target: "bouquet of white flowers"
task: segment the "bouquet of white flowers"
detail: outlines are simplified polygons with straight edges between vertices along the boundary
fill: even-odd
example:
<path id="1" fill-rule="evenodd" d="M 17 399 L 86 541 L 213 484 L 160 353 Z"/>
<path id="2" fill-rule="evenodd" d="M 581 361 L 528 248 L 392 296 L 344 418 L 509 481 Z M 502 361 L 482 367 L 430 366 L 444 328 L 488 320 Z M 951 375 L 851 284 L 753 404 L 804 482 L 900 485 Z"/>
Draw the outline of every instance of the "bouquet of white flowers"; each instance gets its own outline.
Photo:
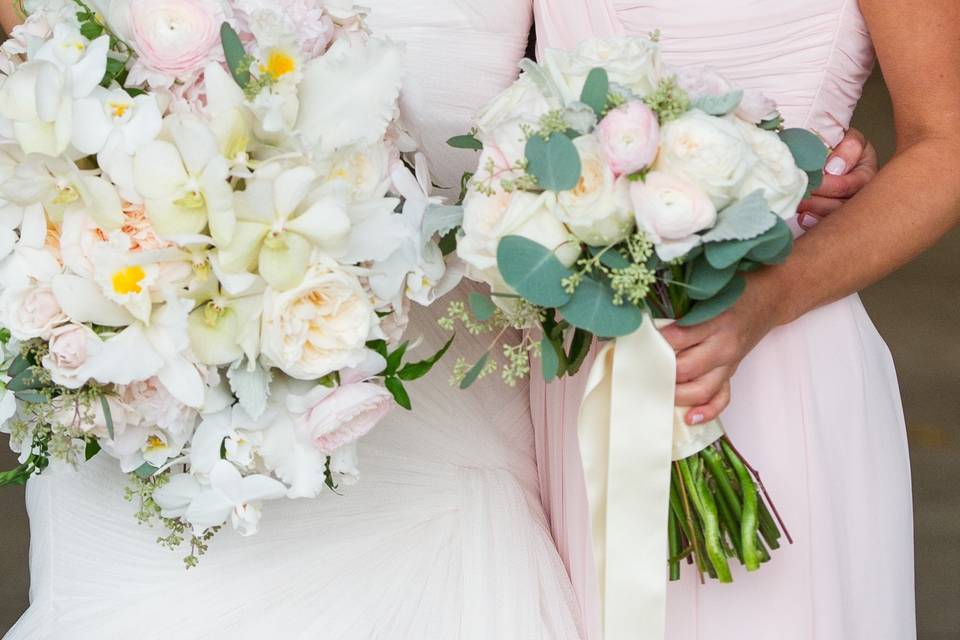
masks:
<path id="1" fill-rule="evenodd" d="M 782 528 L 757 479 L 716 422 L 689 427 L 673 404 L 676 358 L 655 327 L 674 321 L 687 326 L 709 321 L 730 307 L 745 290 L 743 273 L 784 261 L 793 247 L 789 221 L 802 198 L 820 183 L 827 149 L 810 131 L 783 128 L 776 106 L 762 95 L 739 90 L 710 68 L 670 71 L 663 65 L 655 37 L 586 41 L 574 52 L 548 51 L 542 66 L 525 60 L 521 78 L 483 111 L 473 133 L 450 140 L 453 146 L 481 151 L 478 169 L 467 181 L 457 253 L 469 265 L 468 276 L 489 283 L 493 298 L 474 293 L 470 300 L 471 312 L 455 306 L 444 320 L 447 327 L 462 319 L 475 332 L 513 327 L 531 329 L 519 344 L 504 346 L 505 363 L 500 365 L 491 350 L 476 363 L 458 362 L 458 381 L 464 388 L 499 367 L 507 383 L 530 371 L 529 354 L 540 354 L 547 381 L 578 372 L 596 336 L 606 342 L 590 375 L 580 419 L 580 433 L 603 587 L 627 609 L 640 601 L 643 590 L 664 570 L 677 580 L 683 558 L 721 582 L 731 581 L 730 558 L 755 571 L 779 544 Z"/>
<path id="2" fill-rule="evenodd" d="M 410 303 L 428 304 L 454 286 L 460 274 L 448 265 L 426 222 L 431 184 L 418 156 L 416 176 L 404 160 L 413 147 L 397 122 L 402 53 L 398 46 L 367 33 L 363 13 L 348 2 L 287 0 L 52 0 L 26 3 L 28 18 L 0 48 L 0 420 L 22 465 L 0 476 L 0 484 L 22 483 L 57 459 L 75 465 L 104 451 L 135 481 L 130 493 L 143 520 L 160 519 L 171 531 L 164 544 L 191 543 L 188 567 L 225 522 L 247 535 L 256 531 L 263 499 L 311 497 L 357 475 L 356 444 L 395 404 L 411 408 L 403 383 L 425 375 L 446 350 L 418 362 L 405 362 L 408 343 L 403 341 Z"/>

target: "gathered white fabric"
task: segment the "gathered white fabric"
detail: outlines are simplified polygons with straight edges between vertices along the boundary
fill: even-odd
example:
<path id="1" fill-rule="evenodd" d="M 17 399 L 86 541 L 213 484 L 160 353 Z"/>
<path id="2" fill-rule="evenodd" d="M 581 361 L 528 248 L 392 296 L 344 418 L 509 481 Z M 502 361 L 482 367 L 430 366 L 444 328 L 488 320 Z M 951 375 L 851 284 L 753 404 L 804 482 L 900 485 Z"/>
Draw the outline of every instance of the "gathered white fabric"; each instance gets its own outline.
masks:
<path id="1" fill-rule="evenodd" d="M 134 506 L 123 499 L 125 480 L 109 459 L 95 459 L 77 472 L 66 470 L 31 480 L 27 498 L 31 527 L 31 608 L 5 638 L 9 640 L 137 638 L 190 640 L 265 638 L 358 640 L 577 640 L 579 616 L 567 575 L 554 546 L 539 497 L 528 386 L 509 388 L 495 379 L 483 380 L 465 393 L 447 383 L 458 355 L 475 361 L 493 338 L 460 333 L 450 354 L 427 378 L 409 386 L 414 412 L 395 411 L 360 443 L 361 483 L 315 499 L 267 503 L 260 533 L 246 539 L 229 530 L 217 535 L 197 569 L 185 570 L 180 559 L 184 551 L 167 551 L 155 542 L 164 531 L 137 525 Z M 372 28 L 405 44 L 408 70 L 402 107 L 404 117 L 430 159 L 436 183 L 455 191 L 461 174 L 477 160 L 473 153 L 446 149 L 446 138 L 467 131 L 476 111 L 515 78 L 530 26 L 530 4 L 516 0 L 411 0 L 404 2 L 369 0 Z M 427 356 L 448 337 L 435 323 L 447 306 L 442 302 L 433 309 L 416 311 L 411 335 L 423 334 L 424 342 L 412 356 Z"/>

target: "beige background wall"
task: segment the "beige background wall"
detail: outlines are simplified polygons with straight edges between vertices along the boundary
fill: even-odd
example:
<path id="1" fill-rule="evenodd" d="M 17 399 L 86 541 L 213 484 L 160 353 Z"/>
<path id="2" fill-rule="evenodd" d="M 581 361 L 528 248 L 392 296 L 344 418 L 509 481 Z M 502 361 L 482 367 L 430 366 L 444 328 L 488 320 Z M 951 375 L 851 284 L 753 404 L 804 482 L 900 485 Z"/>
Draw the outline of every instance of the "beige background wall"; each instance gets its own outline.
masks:
<path id="1" fill-rule="evenodd" d="M 866 304 L 897 360 L 912 445 L 917 538 L 917 576 L 920 640 L 956 640 L 960 635 L 960 486 L 960 297 L 960 231 L 956 232 L 923 258 L 863 294 Z M 7 630 L 27 604 L 27 565 L 28 537 L 22 490 L 10 488 L 0 491 L 0 631 Z M 874 142 L 885 159 L 892 154 L 894 145 L 889 100 L 879 76 L 870 81 L 856 122 Z M 15 462 L 0 442 L 0 468 L 9 468 Z"/>

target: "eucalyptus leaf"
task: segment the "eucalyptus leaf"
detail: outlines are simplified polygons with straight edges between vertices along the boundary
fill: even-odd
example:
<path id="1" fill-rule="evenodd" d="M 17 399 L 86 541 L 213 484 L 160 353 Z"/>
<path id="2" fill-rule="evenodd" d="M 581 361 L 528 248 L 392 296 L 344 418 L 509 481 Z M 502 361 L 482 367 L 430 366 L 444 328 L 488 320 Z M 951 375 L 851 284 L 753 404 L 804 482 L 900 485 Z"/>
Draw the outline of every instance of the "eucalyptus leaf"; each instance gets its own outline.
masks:
<path id="1" fill-rule="evenodd" d="M 7 375 L 11 378 L 15 378 L 32 365 L 31 362 L 22 355 L 18 355 L 12 361 L 7 371 Z"/>
<path id="2" fill-rule="evenodd" d="M 468 297 L 468 303 L 471 310 L 476 319 L 480 322 L 486 322 L 495 314 L 497 307 L 489 297 L 477 292 L 471 292 Z"/>
<path id="3" fill-rule="evenodd" d="M 601 247 L 590 247 L 591 254 L 595 257 L 599 256 L 600 262 L 611 269 L 624 269 L 630 266 L 630 263 L 620 252 L 613 248 Z"/>
<path id="4" fill-rule="evenodd" d="M 749 240 L 759 236 L 773 227 L 777 221 L 777 216 L 771 212 L 763 191 L 758 189 L 742 199 L 727 207 L 718 214 L 717 222 L 713 229 L 703 235 L 703 242 L 707 243 L 732 240 Z"/>
<path id="5" fill-rule="evenodd" d="M 108 435 L 111 440 L 115 440 L 115 427 L 111 408 L 108 399 L 105 395 L 101 394 L 99 397 L 102 411 L 103 413 Z"/>
<path id="6" fill-rule="evenodd" d="M 25 403 L 34 404 L 46 404 L 50 399 L 47 395 L 39 391 L 33 390 L 22 390 L 14 393 L 15 398 Z"/>
<path id="7" fill-rule="evenodd" d="M 589 352 L 593 342 L 593 335 L 587 331 L 579 328 L 575 330 L 567 357 L 567 365 L 565 374 L 569 376 L 577 375 Z"/>
<path id="8" fill-rule="evenodd" d="M 710 115 L 717 116 L 724 116 L 736 110 L 742 102 L 744 94 L 743 90 L 737 90 L 718 96 L 703 96 L 697 99 L 692 103 L 692 107 L 703 111 Z"/>
<path id="9" fill-rule="evenodd" d="M 465 134 L 452 137 L 446 142 L 450 147 L 469 150 L 483 150 L 483 143 L 471 134 Z"/>
<path id="10" fill-rule="evenodd" d="M 825 144 L 813 133 L 805 129 L 791 128 L 780 132 L 780 137 L 790 150 L 798 166 L 804 171 L 811 172 L 823 170 L 828 156 L 828 150 Z"/>
<path id="11" fill-rule="evenodd" d="M 155 474 L 159 469 L 156 467 L 148 463 L 144 463 L 144 464 L 137 468 L 133 473 L 138 477 L 145 480 L 149 478 Z"/>
<path id="12" fill-rule="evenodd" d="M 764 243 L 754 248 L 747 254 L 747 258 L 755 262 L 763 264 L 779 264 L 783 262 L 792 250 L 793 244 L 793 239 L 792 234 L 788 226 L 782 222 L 777 228 L 779 233 Z"/>
<path id="13" fill-rule="evenodd" d="M 727 285 L 737 272 L 739 264 L 736 262 L 723 269 L 717 269 L 711 265 L 705 256 L 701 255 L 692 264 L 692 273 L 688 283 L 689 287 L 687 291 L 690 298 L 694 300 L 706 300 L 716 295 Z"/>
<path id="14" fill-rule="evenodd" d="M 488 351 L 472 366 L 463 379 L 460 384 L 460 388 L 464 390 L 468 388 L 474 384 L 480 376 L 484 369 L 490 357 L 490 353 Z"/>
<path id="15" fill-rule="evenodd" d="M 565 355 L 560 355 L 564 352 L 549 335 L 544 335 L 540 342 L 541 360 L 541 366 L 544 379 L 547 382 L 552 382 L 562 375 L 563 364 L 562 357 L 565 361 Z"/>
<path id="16" fill-rule="evenodd" d="M 247 55 L 239 36 L 235 30 L 225 21 L 221 26 L 220 32 L 222 45 L 226 62 L 231 73 L 234 79 L 241 88 L 246 89 L 251 80 L 251 75 L 249 69 L 244 67 L 244 61 Z"/>
<path id="17" fill-rule="evenodd" d="M 385 385 L 387 389 L 392 395 L 397 404 L 408 411 L 412 409 L 412 405 L 411 400 L 408 394 L 399 378 L 390 376 L 385 379 Z"/>
<path id="18" fill-rule="evenodd" d="M 36 390 L 44 388 L 41 376 L 42 369 L 38 367 L 33 366 L 25 369 L 6 383 L 6 388 L 11 391 L 16 392 L 30 390 Z"/>
<path id="19" fill-rule="evenodd" d="M 580 101 L 592 108 L 598 118 L 602 118 L 606 109 L 609 93 L 610 86 L 609 77 L 607 72 L 603 67 L 598 67 L 591 70 L 587 76 L 585 83 L 582 90 Z"/>
<path id="20" fill-rule="evenodd" d="M 451 336 L 449 340 L 444 344 L 442 348 L 429 358 L 416 362 L 408 363 L 397 372 L 397 377 L 404 381 L 412 381 L 423 377 L 429 373 L 432 369 L 444 356 L 448 351 L 454 341 L 455 336 Z"/>
<path id="21" fill-rule="evenodd" d="M 776 113 L 775 117 L 760 122 L 758 126 L 762 129 L 769 131 L 777 132 L 783 127 L 784 121 L 783 117 L 778 113 Z"/>
<path id="22" fill-rule="evenodd" d="M 824 178 L 824 174 L 822 170 L 815 171 L 807 171 L 808 181 L 808 186 L 804 197 L 807 198 L 822 185 Z"/>
<path id="23" fill-rule="evenodd" d="M 637 330 L 643 322 L 643 313 L 637 306 L 627 303 L 616 306 L 613 302 L 614 293 L 608 285 L 586 276 L 578 286 L 569 303 L 560 308 L 560 312 L 570 324 L 602 338 L 613 338 L 627 335 Z"/>
<path id="24" fill-rule="evenodd" d="M 746 280 L 738 274 L 715 296 L 707 300 L 699 302 L 682 318 L 677 322 L 678 326 L 688 327 L 706 322 L 718 316 L 733 306 L 743 293 L 746 286 Z"/>
<path id="25" fill-rule="evenodd" d="M 737 263 L 745 257 L 755 248 L 769 242 L 783 243 L 785 235 L 790 235 L 790 229 L 782 219 L 776 217 L 775 225 L 769 230 L 758 237 L 748 240 L 735 240 L 711 243 L 705 246 L 705 255 L 710 264 L 716 269 L 724 269 Z"/>
<path id="26" fill-rule="evenodd" d="M 573 189 L 578 185 L 582 171 L 582 164 L 578 150 L 569 137 L 559 133 L 552 133 L 547 139 L 537 134 L 530 137 L 526 144 L 525 155 L 528 162 L 527 170 L 529 174 L 536 178 L 540 187 L 549 191 L 560 192 Z"/>
<path id="27" fill-rule="evenodd" d="M 551 250 L 529 239 L 519 236 L 506 236 L 499 242 L 497 255 L 499 270 L 506 283 L 522 296 L 533 304 L 545 307 L 560 307 L 570 301 L 571 296 L 562 285 L 562 280 L 574 274 L 558 260 Z"/>

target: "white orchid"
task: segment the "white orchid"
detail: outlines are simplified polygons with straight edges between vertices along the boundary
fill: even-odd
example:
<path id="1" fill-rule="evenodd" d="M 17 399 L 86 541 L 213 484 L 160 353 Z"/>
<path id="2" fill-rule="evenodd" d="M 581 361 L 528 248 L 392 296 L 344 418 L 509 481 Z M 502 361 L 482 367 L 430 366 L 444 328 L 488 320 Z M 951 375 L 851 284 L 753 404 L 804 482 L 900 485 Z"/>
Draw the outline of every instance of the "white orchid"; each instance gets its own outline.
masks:
<path id="1" fill-rule="evenodd" d="M 236 218 L 232 242 L 220 249 L 220 265 L 230 272 L 257 270 L 271 287 L 278 290 L 285 290 L 297 285 L 307 270 L 314 250 L 332 250 L 343 244 L 350 232 L 351 224 L 343 200 L 333 197 L 312 195 L 318 176 L 317 171 L 308 165 L 285 166 L 275 161 L 258 169 L 244 191 L 236 194 L 235 208 Z"/>
<path id="2" fill-rule="evenodd" d="M 133 176 L 136 189 L 144 198 L 147 213 L 159 233 L 163 235 L 196 234 L 209 227 L 215 242 L 227 242 L 231 236 L 233 194 L 229 181 L 229 165 L 220 153 L 217 142 L 209 129 L 196 115 L 178 114 L 164 119 L 165 133 L 172 141 L 161 139 L 143 145 L 136 154 L 133 167 Z"/>
<path id="3" fill-rule="evenodd" d="M 106 71 L 109 36 L 103 36 L 91 42 L 80 34 L 76 27 L 60 21 L 55 27 L 53 37 L 42 44 L 25 64 L 21 66 L 0 85 L 0 115 L 11 121 L 14 136 L 24 152 L 58 156 L 69 147 L 73 126 L 73 104 L 75 100 L 88 96 L 101 81 Z"/>
<path id="4" fill-rule="evenodd" d="M 77 100 L 72 108 L 75 125 L 72 135 L 72 145 L 81 153 L 97 156 L 98 165 L 120 189 L 125 199 L 132 202 L 140 202 L 141 198 L 135 189 L 133 174 L 133 157 L 140 148 L 157 137 L 162 128 L 162 115 L 156 99 L 153 95 L 143 94 L 133 97 L 122 89 L 108 90 L 97 86 L 90 96 Z"/>
<path id="5" fill-rule="evenodd" d="M 218 460 L 208 474 L 207 483 L 203 483 L 194 476 L 185 474 L 174 475 L 167 484 L 155 491 L 153 498 L 161 508 L 163 517 L 181 517 L 191 524 L 196 532 L 203 532 L 210 528 L 222 525 L 228 521 L 243 535 L 256 534 L 260 518 L 260 503 L 264 500 L 278 499 L 286 495 L 287 489 L 281 482 L 264 475 L 251 475 L 243 477 L 234 465 L 225 460 Z"/>

